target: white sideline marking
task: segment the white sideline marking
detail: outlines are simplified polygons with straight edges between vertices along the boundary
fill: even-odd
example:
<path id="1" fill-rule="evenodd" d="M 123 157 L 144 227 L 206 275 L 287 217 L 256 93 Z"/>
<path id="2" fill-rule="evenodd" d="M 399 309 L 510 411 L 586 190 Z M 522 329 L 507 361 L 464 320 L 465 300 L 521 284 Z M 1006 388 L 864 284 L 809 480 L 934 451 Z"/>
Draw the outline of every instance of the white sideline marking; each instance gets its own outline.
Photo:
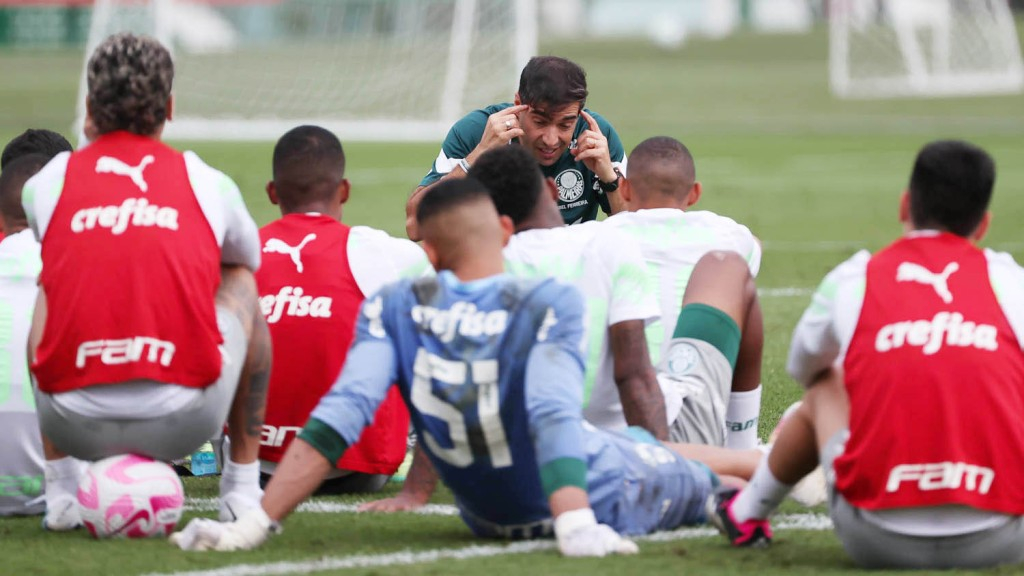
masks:
<path id="1" fill-rule="evenodd" d="M 315 560 L 300 562 L 282 562 L 263 564 L 241 564 L 206 570 L 164 573 L 150 573 L 143 576 L 266 576 L 309 573 L 322 571 L 358 568 L 375 568 L 433 562 L 448 559 L 458 560 L 505 555 L 519 554 L 554 549 L 557 544 L 552 540 L 537 540 L 503 545 L 475 545 L 459 548 L 429 550 L 420 552 L 404 551 L 385 554 L 326 557 Z M 775 523 L 775 530 L 829 530 L 833 525 L 827 516 L 817 514 L 780 515 Z M 686 528 L 633 538 L 641 542 L 666 542 L 715 536 L 717 532 L 712 528 L 701 527 L 697 528 Z"/>
<path id="2" fill-rule="evenodd" d="M 864 249 L 868 249 L 872 244 L 867 241 L 833 240 L 801 241 L 781 240 L 762 240 L 762 247 L 767 252 L 812 253 L 846 251 L 851 253 Z M 981 246 L 995 250 L 1011 252 L 1024 250 L 1024 242 L 1009 242 L 1002 242 L 985 243 Z"/>
<path id="3" fill-rule="evenodd" d="M 355 513 L 362 502 L 354 503 L 343 503 L 312 500 L 303 503 L 297 508 L 297 512 L 324 513 Z M 218 511 L 219 507 L 218 498 L 187 498 L 185 504 L 185 510 L 196 512 L 209 512 Z M 451 505 L 429 504 L 413 512 L 417 514 L 449 516 L 458 516 L 458 509 Z"/>
<path id="4" fill-rule="evenodd" d="M 763 288 L 758 290 L 758 296 L 763 298 L 766 297 L 802 297 L 809 296 L 814 293 L 814 289 L 805 287 L 778 287 L 776 288 Z"/>

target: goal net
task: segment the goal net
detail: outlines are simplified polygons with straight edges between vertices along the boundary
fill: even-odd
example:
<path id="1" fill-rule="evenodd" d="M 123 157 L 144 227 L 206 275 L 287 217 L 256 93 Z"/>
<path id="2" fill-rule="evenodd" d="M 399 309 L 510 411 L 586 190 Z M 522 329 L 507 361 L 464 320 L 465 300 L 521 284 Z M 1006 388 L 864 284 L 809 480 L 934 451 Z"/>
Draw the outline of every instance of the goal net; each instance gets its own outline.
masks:
<path id="1" fill-rule="evenodd" d="M 1021 50 L 1012 16 L 1005 0 L 830 0 L 830 85 L 835 96 L 848 98 L 918 97 L 976 95 L 1020 92 L 1024 87 L 1024 69 L 1021 62 Z"/>
<path id="2" fill-rule="evenodd" d="M 211 140 L 273 140 L 301 122 L 322 125 L 347 140 L 421 141 L 441 139 L 452 122 L 471 108 L 512 99 L 521 69 L 536 50 L 536 0 L 96 0 L 86 50 L 86 60 L 96 45 L 112 33 L 125 30 L 154 36 L 171 49 L 175 63 L 175 117 L 164 132 L 167 138 Z M 83 76 L 79 102 L 84 102 L 86 86 Z M 79 109 L 78 120 L 80 127 L 85 109 Z"/>

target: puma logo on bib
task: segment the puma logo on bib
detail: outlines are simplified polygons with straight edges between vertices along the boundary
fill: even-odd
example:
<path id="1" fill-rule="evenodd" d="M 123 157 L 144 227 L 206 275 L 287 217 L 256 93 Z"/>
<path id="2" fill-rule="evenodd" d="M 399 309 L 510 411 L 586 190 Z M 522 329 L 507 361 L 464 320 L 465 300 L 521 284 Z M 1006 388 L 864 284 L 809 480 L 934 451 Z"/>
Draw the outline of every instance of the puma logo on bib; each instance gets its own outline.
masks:
<path id="1" fill-rule="evenodd" d="M 953 296 L 948 287 L 948 278 L 959 269 L 959 263 L 951 262 L 939 273 L 935 273 L 918 264 L 910 262 L 903 262 L 898 267 L 896 281 L 901 282 L 915 282 L 931 286 L 939 297 L 947 304 L 953 303 Z"/>
<path id="2" fill-rule="evenodd" d="M 128 177 L 142 192 L 148 192 L 148 184 L 143 177 L 143 173 L 146 168 L 155 161 L 154 155 L 145 155 L 137 166 L 130 165 L 119 159 L 108 156 L 103 156 L 98 159 L 95 168 L 96 173 L 110 173 L 115 175 Z"/>
<path id="3" fill-rule="evenodd" d="M 301 250 L 310 242 L 317 238 L 316 234 L 312 233 L 305 236 L 298 245 L 293 247 L 281 240 L 276 238 L 271 238 L 266 241 L 262 251 L 264 253 L 274 253 L 288 255 L 296 266 L 297 272 L 302 273 L 304 268 L 301 258 Z"/>

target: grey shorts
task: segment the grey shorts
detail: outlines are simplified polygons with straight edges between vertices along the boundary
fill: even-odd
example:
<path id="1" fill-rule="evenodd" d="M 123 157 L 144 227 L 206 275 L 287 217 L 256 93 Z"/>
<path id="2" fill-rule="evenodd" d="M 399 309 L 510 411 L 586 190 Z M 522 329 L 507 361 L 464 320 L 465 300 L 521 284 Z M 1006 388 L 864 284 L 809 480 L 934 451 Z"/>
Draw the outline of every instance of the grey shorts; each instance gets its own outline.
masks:
<path id="1" fill-rule="evenodd" d="M 115 455 L 132 453 L 166 461 L 182 458 L 199 448 L 203 443 L 220 434 L 233 401 L 248 347 L 248 341 L 240 321 L 234 314 L 217 307 L 217 322 L 223 336 L 221 374 L 217 381 L 202 390 L 199 396 L 181 409 L 163 416 L 148 418 L 143 415 L 131 419 L 90 417 L 68 410 L 54 402 L 52 396 L 41 392 L 36 388 L 35 395 L 41 430 L 56 447 L 67 454 L 83 460 L 98 460 Z M 134 383 L 108 385 L 131 387 Z"/>
<path id="2" fill-rule="evenodd" d="M 691 338 L 674 338 L 658 368 L 659 385 L 669 394 L 676 394 L 682 400 L 679 412 L 669 426 L 669 440 L 673 442 L 690 443 L 719 446 L 724 446 L 726 438 L 726 409 L 731 391 L 733 371 L 728 360 L 715 346 L 702 340 Z M 672 399 L 667 398 L 666 403 L 672 405 Z"/>
<path id="3" fill-rule="evenodd" d="M 834 434 L 822 449 L 821 464 L 825 472 L 828 487 L 830 512 L 836 534 L 850 557 L 860 566 L 866 568 L 922 569 L 978 568 L 1007 564 L 1016 564 L 1024 561 L 1024 518 L 1018 517 L 994 528 L 952 536 L 928 537 L 907 535 L 892 531 L 865 517 L 864 512 L 851 504 L 835 490 L 834 460 L 843 453 L 849 434 L 847 429 Z"/>

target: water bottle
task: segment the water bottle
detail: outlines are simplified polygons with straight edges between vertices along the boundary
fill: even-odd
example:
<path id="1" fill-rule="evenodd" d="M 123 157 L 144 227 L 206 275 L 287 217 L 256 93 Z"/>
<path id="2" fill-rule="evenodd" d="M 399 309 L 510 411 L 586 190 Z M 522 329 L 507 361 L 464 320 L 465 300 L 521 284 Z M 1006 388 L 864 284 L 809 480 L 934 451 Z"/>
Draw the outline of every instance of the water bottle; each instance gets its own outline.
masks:
<path id="1" fill-rule="evenodd" d="M 202 476 L 214 474 L 218 472 L 217 468 L 216 457 L 211 442 L 207 441 L 195 452 L 191 456 L 191 471 L 194 476 Z"/>

